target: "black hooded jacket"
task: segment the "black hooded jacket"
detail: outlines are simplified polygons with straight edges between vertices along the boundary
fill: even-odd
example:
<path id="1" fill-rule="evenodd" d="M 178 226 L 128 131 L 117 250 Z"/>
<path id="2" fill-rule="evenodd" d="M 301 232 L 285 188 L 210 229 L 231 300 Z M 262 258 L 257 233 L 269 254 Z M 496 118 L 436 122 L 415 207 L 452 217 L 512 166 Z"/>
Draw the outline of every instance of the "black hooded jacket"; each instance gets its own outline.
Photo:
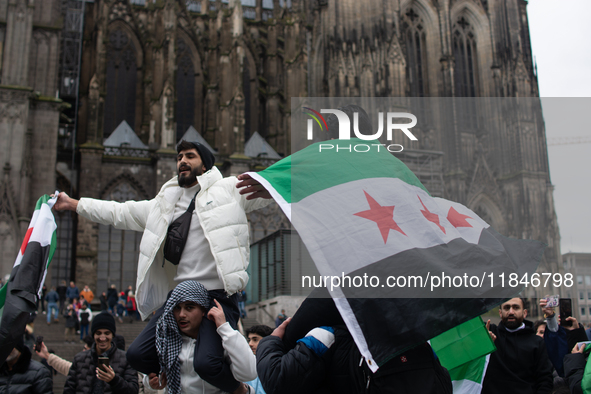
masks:
<path id="1" fill-rule="evenodd" d="M 91 349 L 78 353 L 75 357 L 68 374 L 63 393 L 68 394 L 80 393 L 81 394 L 92 394 L 96 389 L 96 385 L 103 385 L 103 392 L 117 394 L 137 394 L 139 389 L 137 371 L 130 366 L 127 361 L 125 352 L 119 349 L 112 343 L 110 349 L 101 355 L 110 358 L 110 365 L 115 372 L 115 376 L 111 382 L 107 383 L 96 378 L 96 370 L 98 363 L 98 356 L 96 352 L 96 344 L 93 344 Z"/>
<path id="2" fill-rule="evenodd" d="M 257 370 L 259 378 L 267 394 L 300 394 L 304 393 L 317 394 L 333 393 L 344 394 L 378 393 L 383 394 L 393 393 L 400 394 L 452 394 L 452 385 L 449 373 L 442 367 L 428 344 L 421 345 L 395 357 L 379 368 L 376 373 L 371 373 L 365 364 L 348 330 L 343 326 L 335 326 L 335 342 L 324 355 L 319 356 L 302 343 L 298 343 L 294 349 L 288 350 L 280 337 L 268 336 L 262 339 L 257 348 Z"/>
<path id="3" fill-rule="evenodd" d="M 482 394 L 496 394 L 500 393 L 507 394 L 545 394 L 550 393 L 553 387 L 552 366 L 547 353 L 544 340 L 535 334 L 532 322 L 524 320 L 525 327 L 515 332 L 509 332 L 502 322 L 497 326 L 492 323 L 490 329 L 496 336 L 495 345 L 497 350 L 491 354 L 483 385 Z"/>
<path id="4" fill-rule="evenodd" d="M 31 359 L 31 352 L 28 347 L 24 347 L 18 360 L 13 366 L 11 371 L 8 368 L 7 363 L 4 363 L 0 369 L 0 394 L 51 394 L 53 387 L 52 377 L 49 369 L 44 366 L 40 363 Z"/>

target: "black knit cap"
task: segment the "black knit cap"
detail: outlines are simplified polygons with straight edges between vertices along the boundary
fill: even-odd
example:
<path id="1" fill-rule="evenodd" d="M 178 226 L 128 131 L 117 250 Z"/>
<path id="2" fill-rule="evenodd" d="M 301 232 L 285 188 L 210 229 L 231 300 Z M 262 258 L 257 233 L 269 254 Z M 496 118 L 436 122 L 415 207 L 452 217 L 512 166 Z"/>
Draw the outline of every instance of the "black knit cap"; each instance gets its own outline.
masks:
<path id="1" fill-rule="evenodd" d="M 180 153 L 182 146 L 182 142 L 187 142 L 193 145 L 199 154 L 204 165 L 206 170 L 210 170 L 213 166 L 215 162 L 215 158 L 211 151 L 202 144 L 196 141 L 187 141 L 183 140 L 177 146 L 177 153 Z"/>
<path id="2" fill-rule="evenodd" d="M 95 316 L 92 320 L 91 333 L 94 337 L 95 332 L 100 329 L 106 329 L 112 332 L 114 337 L 116 333 L 116 326 L 114 317 L 110 313 L 106 312 L 102 312 Z"/>

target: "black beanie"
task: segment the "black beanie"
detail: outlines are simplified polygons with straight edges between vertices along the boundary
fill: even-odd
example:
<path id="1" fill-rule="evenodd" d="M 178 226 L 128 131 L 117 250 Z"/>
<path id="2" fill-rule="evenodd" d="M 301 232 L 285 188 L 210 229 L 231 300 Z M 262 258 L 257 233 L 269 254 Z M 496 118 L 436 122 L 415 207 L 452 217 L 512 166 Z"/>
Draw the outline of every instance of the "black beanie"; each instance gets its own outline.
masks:
<path id="1" fill-rule="evenodd" d="M 206 169 L 206 170 L 210 170 L 213 166 L 215 162 L 215 158 L 211 151 L 202 144 L 196 141 L 186 141 L 193 145 L 199 154 L 201 158 L 202 162 Z M 180 153 L 180 143 L 177 147 L 177 153 Z"/>
<path id="2" fill-rule="evenodd" d="M 116 333 L 116 326 L 114 317 L 110 313 L 106 312 L 102 312 L 95 316 L 92 320 L 91 333 L 94 337 L 95 332 L 100 329 L 106 329 L 112 332 L 114 337 Z"/>

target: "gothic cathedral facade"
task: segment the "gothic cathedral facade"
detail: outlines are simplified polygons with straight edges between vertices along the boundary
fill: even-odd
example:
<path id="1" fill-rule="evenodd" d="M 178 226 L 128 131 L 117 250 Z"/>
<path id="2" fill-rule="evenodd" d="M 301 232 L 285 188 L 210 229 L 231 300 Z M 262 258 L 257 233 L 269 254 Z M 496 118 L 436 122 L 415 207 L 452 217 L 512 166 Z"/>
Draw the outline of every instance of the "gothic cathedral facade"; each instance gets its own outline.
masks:
<path id="1" fill-rule="evenodd" d="M 531 50 L 525 0 L 63 0 L 0 0 L 0 160 L 4 170 L 0 179 L 0 274 L 9 273 L 37 198 L 58 188 L 78 196 L 117 200 L 150 199 L 175 172 L 175 145 L 184 134 L 204 140 L 216 153 L 216 163 L 226 176 L 262 168 L 291 152 L 290 97 L 474 97 L 538 98 L 537 78 Z M 456 131 L 454 135 L 434 136 L 432 130 L 420 130 L 422 143 L 411 146 L 416 155 L 438 153 L 432 171 L 442 186 L 434 194 L 466 204 L 505 236 L 538 239 L 548 244 L 540 269 L 544 272 L 559 272 L 561 265 L 558 227 L 553 202 L 543 121 L 535 117 L 514 122 L 501 131 L 477 129 Z M 140 235 L 95 224 L 68 214 L 59 214 L 58 219 L 58 249 L 48 278 L 52 284 L 72 278 L 100 292 L 113 282 L 120 288 L 134 285 Z M 250 216 L 254 241 L 289 225 L 276 206 Z"/>

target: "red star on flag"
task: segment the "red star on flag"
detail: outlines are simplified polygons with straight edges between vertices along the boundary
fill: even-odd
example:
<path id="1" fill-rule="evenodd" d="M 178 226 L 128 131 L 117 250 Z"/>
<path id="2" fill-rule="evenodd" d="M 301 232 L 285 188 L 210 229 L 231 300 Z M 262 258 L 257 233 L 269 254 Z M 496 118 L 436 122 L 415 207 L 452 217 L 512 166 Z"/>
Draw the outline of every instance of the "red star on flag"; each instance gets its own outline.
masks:
<path id="1" fill-rule="evenodd" d="M 377 224 L 385 244 L 387 241 L 390 229 L 395 230 L 406 236 L 406 235 L 393 219 L 393 213 L 395 206 L 382 206 L 372 197 L 368 193 L 364 191 L 365 195 L 371 209 L 357 213 L 354 214 L 354 215 L 373 221 Z"/>
<path id="2" fill-rule="evenodd" d="M 469 216 L 461 214 L 458 212 L 452 207 L 451 206 L 449 212 L 448 210 L 447 220 L 455 227 L 473 227 L 472 225 L 468 223 L 466 219 L 473 219 Z"/>
<path id="3" fill-rule="evenodd" d="M 438 215 L 433 213 L 428 210 L 420 198 L 420 197 L 417 196 L 419 199 L 424 209 L 425 210 L 421 210 L 421 211 L 423 215 L 427 220 L 432 222 L 436 224 L 443 232 L 445 235 L 446 231 L 444 227 L 440 225 L 439 217 Z"/>

